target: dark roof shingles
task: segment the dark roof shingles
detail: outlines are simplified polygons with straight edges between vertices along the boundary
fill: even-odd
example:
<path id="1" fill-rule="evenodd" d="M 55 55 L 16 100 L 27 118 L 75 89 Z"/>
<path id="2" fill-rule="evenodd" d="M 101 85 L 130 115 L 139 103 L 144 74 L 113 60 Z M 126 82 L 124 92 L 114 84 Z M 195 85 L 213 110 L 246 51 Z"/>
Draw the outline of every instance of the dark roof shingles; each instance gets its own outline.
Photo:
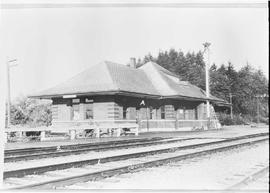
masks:
<path id="1" fill-rule="evenodd" d="M 162 94 L 155 87 L 144 71 L 140 69 L 136 69 L 123 65 L 115 63 L 109 61 L 105 61 L 86 70 L 78 74 L 69 80 L 54 87 L 37 93 L 30 96 L 31 97 L 37 97 L 44 98 L 47 96 L 54 96 L 72 94 L 77 94 L 90 93 L 112 91 L 127 92 L 145 94 L 149 95 L 162 96 Z M 206 99 L 205 93 L 199 88 L 191 84 L 181 84 L 181 82 L 177 83 L 170 79 L 167 75 L 174 75 L 174 74 L 155 63 L 151 63 L 159 72 L 163 79 L 169 86 L 172 89 L 180 96 L 202 99 Z M 216 100 L 225 101 L 212 96 L 211 100 Z"/>

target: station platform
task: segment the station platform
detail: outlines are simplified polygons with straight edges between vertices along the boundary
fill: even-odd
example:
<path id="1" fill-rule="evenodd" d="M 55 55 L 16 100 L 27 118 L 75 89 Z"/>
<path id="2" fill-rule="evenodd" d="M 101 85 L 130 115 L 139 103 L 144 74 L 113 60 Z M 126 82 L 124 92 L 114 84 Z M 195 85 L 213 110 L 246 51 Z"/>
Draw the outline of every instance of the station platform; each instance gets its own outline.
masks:
<path id="1" fill-rule="evenodd" d="M 181 138 L 218 138 L 216 139 L 224 138 L 228 138 L 258 133 L 269 132 L 269 125 L 260 125 L 256 127 L 253 127 L 245 125 L 241 126 L 225 126 L 221 129 L 217 130 L 191 131 L 180 131 L 182 130 L 175 131 L 171 131 L 165 132 L 167 131 L 147 132 L 141 133 L 137 136 L 132 135 L 128 136 L 114 137 L 89 138 L 69 140 L 63 140 L 41 141 L 15 142 L 11 143 L 5 143 L 5 150 L 20 149 L 28 148 L 56 146 L 71 145 L 89 143 L 105 142 L 114 141 L 118 141 L 130 139 L 152 138 L 156 137 L 169 138 L 176 138 L 174 137 Z"/>

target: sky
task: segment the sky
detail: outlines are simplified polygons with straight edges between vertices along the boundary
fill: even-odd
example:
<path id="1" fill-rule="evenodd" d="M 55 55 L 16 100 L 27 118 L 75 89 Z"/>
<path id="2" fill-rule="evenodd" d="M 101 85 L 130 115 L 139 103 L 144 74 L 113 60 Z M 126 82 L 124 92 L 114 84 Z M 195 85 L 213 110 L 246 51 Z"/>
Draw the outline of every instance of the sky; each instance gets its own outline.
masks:
<path id="1" fill-rule="evenodd" d="M 184 51 L 198 51 L 203 49 L 202 42 L 211 42 L 211 61 L 218 65 L 231 61 L 238 70 L 248 62 L 255 68 L 262 70 L 268 78 L 268 67 L 268 8 L 222 8 L 154 7 L 79 7 L 75 8 L 38 8 L 16 9 L 1 9 L 2 43 L 1 52 L 5 59 L 3 60 L 17 59 L 18 66 L 11 68 L 11 97 L 15 98 L 18 96 L 27 95 L 37 91 L 51 87 L 102 61 L 107 60 L 123 64 L 128 64 L 130 57 L 142 58 L 149 53 L 156 56 L 160 50 L 166 51 L 171 48 Z"/>

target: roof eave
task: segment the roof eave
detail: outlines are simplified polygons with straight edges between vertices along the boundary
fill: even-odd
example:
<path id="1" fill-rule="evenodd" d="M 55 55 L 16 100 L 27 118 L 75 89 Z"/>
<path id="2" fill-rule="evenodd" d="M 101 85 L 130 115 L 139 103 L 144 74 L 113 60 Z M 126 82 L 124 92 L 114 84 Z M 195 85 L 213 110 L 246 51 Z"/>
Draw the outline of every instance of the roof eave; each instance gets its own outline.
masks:
<path id="1" fill-rule="evenodd" d="M 110 95 L 116 95 L 127 96 L 138 97 L 156 99 L 174 99 L 183 100 L 202 101 L 206 101 L 207 99 L 208 98 L 194 97 L 178 95 L 163 96 L 154 94 L 150 94 L 133 92 L 120 90 L 113 90 L 111 91 L 101 91 L 97 92 L 77 93 L 68 93 L 62 94 L 42 95 L 31 95 L 27 96 L 30 98 L 43 99 L 61 98 L 65 95 L 87 96 L 91 96 Z M 230 104 L 225 101 L 224 101 L 213 99 L 210 98 L 209 100 L 217 104 L 222 105 L 229 106 Z"/>
<path id="2" fill-rule="evenodd" d="M 171 98 L 180 99 L 190 99 L 198 101 L 204 101 L 208 100 L 212 102 L 216 102 L 220 104 L 229 104 L 225 102 L 227 101 L 225 101 L 216 99 L 209 98 L 195 97 L 194 97 L 179 95 L 173 95 L 169 96 L 164 96 L 161 98 L 168 99 L 173 99 Z"/>
<path id="3" fill-rule="evenodd" d="M 206 101 L 207 99 L 206 98 L 194 97 L 187 96 L 177 95 L 172 95 L 170 96 L 164 96 L 161 98 L 166 99 L 175 99 L 186 100 L 201 101 Z"/>
<path id="4" fill-rule="evenodd" d="M 61 94 L 43 95 L 31 95 L 27 96 L 30 98 L 43 99 L 62 98 L 64 95 L 68 95 L 85 96 L 92 96 L 109 95 L 116 95 L 131 96 L 138 97 L 151 98 L 158 99 L 162 96 L 158 95 L 151 94 L 139 93 L 126 91 L 118 90 L 115 90 L 111 91 L 102 91 L 96 92 L 78 93 L 69 93 Z"/>
<path id="5" fill-rule="evenodd" d="M 215 105 L 219 106 L 223 106 L 230 107 L 233 105 L 231 103 L 223 102 L 219 102 L 221 101 L 217 102 L 216 101 Z"/>

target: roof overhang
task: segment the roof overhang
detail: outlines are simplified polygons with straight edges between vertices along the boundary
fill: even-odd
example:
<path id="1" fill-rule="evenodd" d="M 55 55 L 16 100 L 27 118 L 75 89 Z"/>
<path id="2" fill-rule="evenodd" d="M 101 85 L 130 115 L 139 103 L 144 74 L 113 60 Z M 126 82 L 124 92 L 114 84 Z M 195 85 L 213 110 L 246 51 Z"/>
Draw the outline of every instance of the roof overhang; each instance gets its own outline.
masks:
<path id="1" fill-rule="evenodd" d="M 162 96 L 156 95 L 152 95 L 143 93 L 139 93 L 124 91 L 116 90 L 118 91 L 104 91 L 96 92 L 78 93 L 69 93 L 61 94 L 43 95 L 31 95 L 27 96 L 30 98 L 43 99 L 62 98 L 73 98 L 87 96 L 93 96 L 110 95 L 114 95 L 131 96 L 136 97 L 149 98 L 158 99 Z M 72 96 L 70 97 L 64 97 L 66 96 Z"/>
<path id="2" fill-rule="evenodd" d="M 161 99 L 170 99 L 183 100 L 198 101 L 206 101 L 206 99 L 197 97 L 191 97 L 178 95 L 174 95 L 172 96 L 162 96 Z"/>
<path id="3" fill-rule="evenodd" d="M 166 99 L 174 99 L 185 100 L 200 101 L 205 101 L 209 100 L 211 102 L 216 103 L 221 105 L 222 104 L 230 104 L 228 103 L 227 102 L 220 99 L 207 98 L 197 97 L 182 96 L 180 95 L 173 95 L 171 96 L 164 96 L 161 98 Z"/>
<path id="4" fill-rule="evenodd" d="M 225 101 L 226 102 L 214 102 L 215 105 L 219 107 L 230 107 L 233 105 L 229 103 Z"/>
<path id="5" fill-rule="evenodd" d="M 208 100 L 216 105 L 221 106 L 230 106 L 230 104 L 225 101 L 215 99 L 211 99 L 196 97 L 183 96 L 179 95 L 164 96 L 158 95 L 154 95 L 143 93 L 138 93 L 125 91 L 119 90 L 113 91 L 101 91 L 97 92 L 77 93 L 66 93 L 62 94 L 42 95 L 31 95 L 27 96 L 30 98 L 43 99 L 63 98 L 74 98 L 78 97 L 97 96 L 107 95 L 124 96 L 137 97 L 141 98 L 158 99 L 172 99 L 179 100 L 198 101 L 203 101 L 203 102 Z"/>

